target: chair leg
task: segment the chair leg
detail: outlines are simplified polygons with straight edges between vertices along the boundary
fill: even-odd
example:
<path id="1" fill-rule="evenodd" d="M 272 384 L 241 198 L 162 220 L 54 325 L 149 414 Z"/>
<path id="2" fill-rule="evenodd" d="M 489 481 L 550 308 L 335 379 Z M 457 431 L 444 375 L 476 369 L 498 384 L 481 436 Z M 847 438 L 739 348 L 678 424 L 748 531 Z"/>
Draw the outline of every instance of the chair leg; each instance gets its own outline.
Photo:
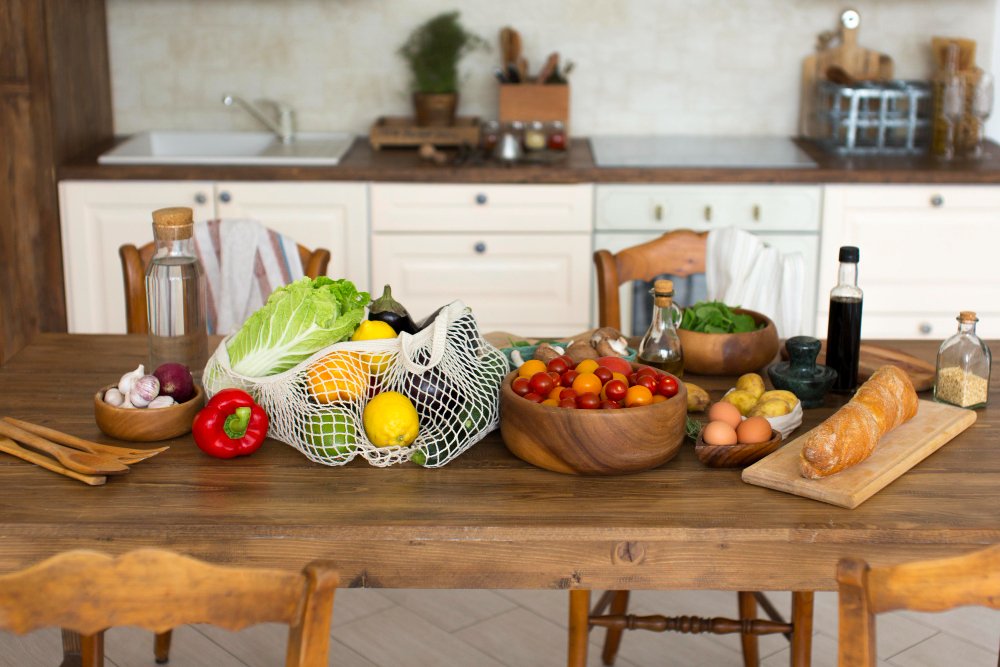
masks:
<path id="1" fill-rule="evenodd" d="M 567 663 L 568 667 L 586 667 L 588 645 L 590 602 L 590 591 L 574 589 L 570 591 L 569 610 L 569 634 L 568 657 Z"/>
<path id="2" fill-rule="evenodd" d="M 90 635 L 81 635 L 81 663 L 82 667 L 104 667 L 105 663 L 104 650 L 104 630 Z"/>
<path id="3" fill-rule="evenodd" d="M 793 591 L 792 596 L 792 621 L 793 627 L 791 643 L 790 660 L 791 667 L 811 667 L 811 644 L 813 628 L 814 591 Z"/>
<path id="4" fill-rule="evenodd" d="M 613 665 L 620 646 L 621 640 L 624 630 L 621 628 L 608 628 L 602 653 L 602 660 L 604 665 Z M 608 614 L 615 615 L 624 615 L 627 613 L 629 598 L 629 591 L 625 590 L 614 591 Z"/>
<path id="5" fill-rule="evenodd" d="M 168 662 L 172 636 L 172 630 L 168 630 L 162 633 L 156 633 L 154 640 L 154 650 L 155 662 L 158 664 L 163 664 Z"/>
<path id="6" fill-rule="evenodd" d="M 757 635 L 745 633 L 740 634 L 744 663 L 745 667 L 758 667 L 759 663 L 759 644 Z M 758 609 L 756 600 L 753 592 L 746 592 L 742 591 L 738 593 L 739 620 L 752 620 L 757 618 Z"/>

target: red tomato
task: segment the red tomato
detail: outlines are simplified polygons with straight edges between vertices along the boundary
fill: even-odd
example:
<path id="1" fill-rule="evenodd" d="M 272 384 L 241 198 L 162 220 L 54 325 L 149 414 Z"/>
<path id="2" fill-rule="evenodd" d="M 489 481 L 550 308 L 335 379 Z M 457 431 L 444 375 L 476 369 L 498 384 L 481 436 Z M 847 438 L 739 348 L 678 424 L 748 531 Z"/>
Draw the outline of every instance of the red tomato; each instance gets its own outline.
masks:
<path id="1" fill-rule="evenodd" d="M 650 390 L 651 393 L 655 393 L 657 388 L 657 378 L 652 375 L 648 374 L 646 375 L 640 375 L 636 381 L 636 385 L 645 387 Z M 532 385 L 533 389 L 534 385 Z"/>
<path id="2" fill-rule="evenodd" d="M 657 370 L 649 366 L 640 366 L 635 373 L 639 376 L 648 375 L 655 378 L 659 373 Z"/>
<path id="3" fill-rule="evenodd" d="M 511 386 L 515 393 L 520 396 L 524 396 L 531 391 L 529 378 L 519 377 L 514 379 Z"/>
<path id="4" fill-rule="evenodd" d="M 550 360 L 547 366 L 547 370 L 559 374 L 560 376 L 567 371 L 570 367 L 563 359 L 562 357 L 557 357 L 551 360 Z"/>
<path id="5" fill-rule="evenodd" d="M 545 372 L 538 372 L 531 377 L 530 382 L 530 387 L 532 391 L 543 396 L 547 396 L 551 391 L 555 385 L 555 382 L 549 374 Z"/>
<path id="6" fill-rule="evenodd" d="M 615 401 L 619 401 L 625 398 L 628 388 L 622 380 L 613 379 L 606 384 L 604 388 L 604 393 L 609 400 Z"/>
<path id="7" fill-rule="evenodd" d="M 597 394 L 588 392 L 577 397 L 576 402 L 578 408 L 583 409 L 597 409 L 600 404 L 600 399 Z"/>
<path id="8" fill-rule="evenodd" d="M 657 393 L 668 398 L 669 398 L 677 394 L 678 390 L 678 383 L 676 378 L 671 375 L 662 375 L 657 382 Z"/>
<path id="9" fill-rule="evenodd" d="M 599 408 L 604 409 L 616 409 L 620 408 L 620 404 L 618 402 L 610 400 L 601 401 Z"/>
<path id="10" fill-rule="evenodd" d="M 523 397 L 530 401 L 537 403 L 541 403 L 544 399 L 544 397 L 534 392 L 530 392 Z"/>
<path id="11" fill-rule="evenodd" d="M 593 372 L 601 381 L 602 385 L 606 383 L 612 379 L 612 371 L 607 368 L 602 366 L 598 366 Z"/>
<path id="12" fill-rule="evenodd" d="M 579 374 L 576 370 L 570 369 L 562 374 L 560 382 L 562 386 L 567 387 L 571 387 L 576 378 Z"/>
<path id="13" fill-rule="evenodd" d="M 566 408 L 575 409 L 576 407 L 576 403 L 575 399 L 571 398 L 561 399 L 558 404 L 558 407 L 562 408 Z"/>
<path id="14" fill-rule="evenodd" d="M 555 386 L 559 385 L 561 381 L 561 377 L 560 374 L 553 371 L 547 371 L 547 373 L 553 380 Z"/>
<path id="15" fill-rule="evenodd" d="M 575 400 L 577 393 L 574 389 L 570 388 L 563 388 L 559 396 L 561 400 L 567 399 L 571 399 Z"/>
<path id="16" fill-rule="evenodd" d="M 567 365 L 567 369 L 572 369 L 575 367 L 575 363 L 569 356 L 564 354 L 557 358 L 564 360 L 562 361 Z"/>
<path id="17" fill-rule="evenodd" d="M 638 377 L 637 373 L 631 373 L 627 375 L 629 386 L 635 386 L 637 382 Z"/>
<path id="18" fill-rule="evenodd" d="M 605 356 L 597 359 L 598 364 L 607 368 L 613 372 L 617 372 L 627 376 L 632 372 L 631 364 L 626 360 L 620 357 L 612 356 Z"/>

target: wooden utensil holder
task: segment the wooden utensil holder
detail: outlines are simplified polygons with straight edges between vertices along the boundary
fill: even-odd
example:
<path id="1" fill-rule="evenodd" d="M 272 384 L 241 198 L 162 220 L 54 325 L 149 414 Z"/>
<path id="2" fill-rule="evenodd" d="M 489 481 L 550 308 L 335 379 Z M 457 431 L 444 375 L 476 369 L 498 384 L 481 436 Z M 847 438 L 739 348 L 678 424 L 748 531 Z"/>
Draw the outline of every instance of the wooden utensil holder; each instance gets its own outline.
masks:
<path id="1" fill-rule="evenodd" d="M 515 121 L 529 122 L 534 121 L 561 121 L 568 132 L 569 126 L 570 92 L 568 84 L 552 84 L 523 83 L 519 84 L 501 84 L 499 92 L 499 121 L 503 123 Z"/>

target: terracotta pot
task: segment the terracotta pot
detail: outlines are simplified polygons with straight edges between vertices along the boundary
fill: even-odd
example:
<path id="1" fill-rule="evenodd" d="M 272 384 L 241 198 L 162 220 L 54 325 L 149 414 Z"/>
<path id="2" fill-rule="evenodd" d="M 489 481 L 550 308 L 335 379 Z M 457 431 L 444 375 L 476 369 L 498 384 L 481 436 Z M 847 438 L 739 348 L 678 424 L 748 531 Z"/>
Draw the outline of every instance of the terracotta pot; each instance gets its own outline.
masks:
<path id="1" fill-rule="evenodd" d="M 417 126 L 450 126 L 454 124 L 458 103 L 458 93 L 413 93 L 413 100 Z"/>

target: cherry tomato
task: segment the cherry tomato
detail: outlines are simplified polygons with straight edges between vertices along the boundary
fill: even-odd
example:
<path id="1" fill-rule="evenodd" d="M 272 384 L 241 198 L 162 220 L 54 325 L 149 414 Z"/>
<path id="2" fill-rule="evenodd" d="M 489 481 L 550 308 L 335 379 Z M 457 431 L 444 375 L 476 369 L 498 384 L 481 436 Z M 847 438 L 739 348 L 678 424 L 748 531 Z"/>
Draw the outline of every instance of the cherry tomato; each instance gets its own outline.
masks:
<path id="1" fill-rule="evenodd" d="M 523 396 L 531 391 L 529 379 L 524 377 L 516 377 L 512 383 L 512 389 L 518 396 Z"/>
<path id="2" fill-rule="evenodd" d="M 573 383 L 572 388 L 579 394 L 592 393 L 597 394 L 600 392 L 602 385 L 601 381 L 592 373 L 579 373 Z"/>
<path id="3" fill-rule="evenodd" d="M 565 408 L 576 409 L 576 402 L 574 398 L 568 398 L 566 399 L 561 399 L 557 405 L 561 408 Z"/>
<path id="4" fill-rule="evenodd" d="M 562 388 L 561 392 L 559 396 L 560 400 L 567 399 L 571 399 L 575 400 L 577 393 L 574 389 L 570 388 Z"/>
<path id="5" fill-rule="evenodd" d="M 655 393 L 657 388 L 657 380 L 654 376 L 646 374 L 648 375 L 642 375 L 637 378 L 636 386 L 642 386 L 648 389 L 651 393 Z M 534 389 L 534 384 L 532 384 L 532 388 Z"/>
<path id="6" fill-rule="evenodd" d="M 637 382 L 638 377 L 637 373 L 632 373 L 627 376 L 629 386 L 635 386 Z"/>
<path id="7" fill-rule="evenodd" d="M 577 407 L 581 409 L 597 409 L 600 404 L 600 400 L 597 394 L 588 392 L 578 396 L 576 400 Z"/>
<path id="8" fill-rule="evenodd" d="M 556 399 L 548 398 L 544 400 L 540 403 L 543 405 L 554 407 L 558 407 L 558 402 Z"/>
<path id="9" fill-rule="evenodd" d="M 602 409 L 617 409 L 621 407 L 617 401 L 607 400 L 602 400 L 599 407 Z"/>
<path id="10" fill-rule="evenodd" d="M 545 372 L 540 372 L 533 375 L 530 380 L 530 387 L 532 391 L 543 396 L 547 396 L 551 391 L 555 385 L 555 383 L 549 374 Z"/>
<path id="11" fill-rule="evenodd" d="M 649 366 L 640 366 L 635 373 L 639 376 L 648 375 L 654 377 L 659 374 L 657 370 Z"/>
<path id="12" fill-rule="evenodd" d="M 552 378 L 554 383 L 558 386 L 561 381 L 561 375 L 551 370 L 546 373 Z"/>
<path id="13" fill-rule="evenodd" d="M 570 367 L 563 359 L 562 357 L 557 357 L 551 360 L 550 360 L 547 366 L 547 370 L 559 374 L 560 376 L 567 371 Z"/>
<path id="14" fill-rule="evenodd" d="M 611 380 L 613 376 L 612 371 L 607 368 L 602 366 L 598 366 L 593 372 L 601 381 L 603 385 L 604 384 Z"/>
<path id="15" fill-rule="evenodd" d="M 625 400 L 625 406 L 629 408 L 648 405 L 652 404 L 652 394 L 648 388 L 640 385 L 637 385 L 629 388 Z"/>
<path id="16" fill-rule="evenodd" d="M 604 386 L 604 393 L 607 399 L 614 401 L 619 401 L 625 398 L 628 388 L 626 384 L 620 380 L 613 379 Z"/>
<path id="17" fill-rule="evenodd" d="M 672 397 L 678 393 L 678 386 L 677 379 L 670 375 L 664 375 L 659 378 L 657 385 L 657 393 L 668 398 Z"/>
<path id="18" fill-rule="evenodd" d="M 541 403 L 544 399 L 544 397 L 534 392 L 530 392 L 522 397 L 536 403 Z"/>
<path id="19" fill-rule="evenodd" d="M 667 401 L 668 400 L 665 396 L 658 394 L 654 394 L 652 397 L 652 403 L 654 404 Z"/>
<path id="20" fill-rule="evenodd" d="M 571 387 L 576 378 L 580 374 L 576 371 L 571 369 L 563 373 L 561 377 L 560 384 L 565 387 Z"/>
<path id="21" fill-rule="evenodd" d="M 563 389 L 560 385 L 555 385 L 551 391 L 547 395 L 547 400 L 554 400 L 558 401 L 561 397 L 560 395 Z"/>
<path id="22" fill-rule="evenodd" d="M 575 363 L 569 356 L 564 354 L 557 358 L 564 360 L 562 361 L 567 365 L 567 369 L 574 369 Z"/>

